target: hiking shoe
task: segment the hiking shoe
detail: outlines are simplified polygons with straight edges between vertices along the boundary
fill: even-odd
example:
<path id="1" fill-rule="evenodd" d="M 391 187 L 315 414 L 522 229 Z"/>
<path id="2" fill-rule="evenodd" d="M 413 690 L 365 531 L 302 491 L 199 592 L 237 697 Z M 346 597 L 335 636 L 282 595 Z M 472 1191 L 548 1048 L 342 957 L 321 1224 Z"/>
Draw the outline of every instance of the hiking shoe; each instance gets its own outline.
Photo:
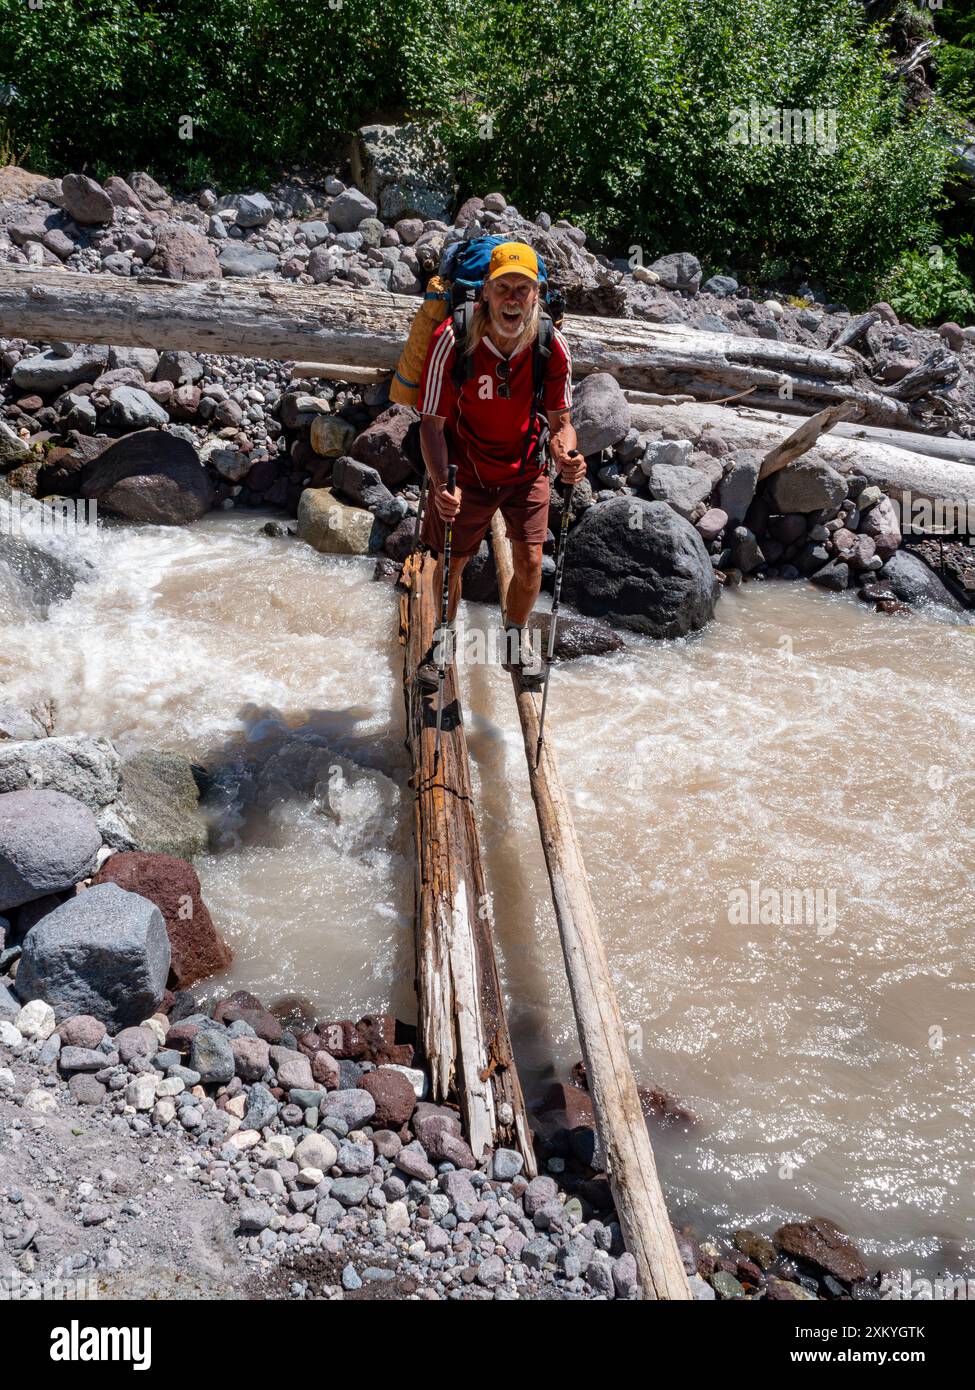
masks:
<path id="1" fill-rule="evenodd" d="M 426 690 L 437 691 L 439 684 L 439 674 L 437 666 L 432 659 L 425 659 L 417 668 L 415 674 L 415 681 Z"/>
<path id="2" fill-rule="evenodd" d="M 526 665 L 523 659 L 523 645 L 527 645 L 525 630 L 512 626 L 507 626 L 504 632 L 507 656 L 501 663 L 504 670 L 519 675 L 525 688 L 531 691 L 540 690 L 544 680 L 544 669 L 540 665 L 536 656 L 532 652 L 530 662 Z"/>

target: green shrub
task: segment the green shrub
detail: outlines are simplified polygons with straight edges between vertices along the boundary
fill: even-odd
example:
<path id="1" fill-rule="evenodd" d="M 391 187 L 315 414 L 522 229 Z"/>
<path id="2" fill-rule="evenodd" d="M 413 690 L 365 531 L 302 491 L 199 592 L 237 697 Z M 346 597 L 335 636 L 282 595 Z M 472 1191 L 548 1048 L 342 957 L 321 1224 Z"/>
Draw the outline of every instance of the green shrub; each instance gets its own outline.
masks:
<path id="1" fill-rule="evenodd" d="M 906 251 L 879 287 L 879 293 L 902 319 L 919 326 L 950 321 L 961 323 L 975 319 L 975 284 L 962 270 L 954 247 L 931 246 L 926 253 Z"/>

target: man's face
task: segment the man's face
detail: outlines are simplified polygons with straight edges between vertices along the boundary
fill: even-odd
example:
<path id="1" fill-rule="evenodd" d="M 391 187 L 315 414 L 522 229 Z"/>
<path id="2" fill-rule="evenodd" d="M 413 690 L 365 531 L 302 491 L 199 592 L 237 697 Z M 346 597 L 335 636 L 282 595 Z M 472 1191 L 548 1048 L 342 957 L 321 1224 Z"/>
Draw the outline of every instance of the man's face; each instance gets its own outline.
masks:
<path id="1" fill-rule="evenodd" d="M 483 296 L 489 310 L 492 328 L 502 337 L 513 338 L 522 331 L 538 292 L 537 283 L 521 273 L 511 272 L 497 277 L 484 285 Z"/>

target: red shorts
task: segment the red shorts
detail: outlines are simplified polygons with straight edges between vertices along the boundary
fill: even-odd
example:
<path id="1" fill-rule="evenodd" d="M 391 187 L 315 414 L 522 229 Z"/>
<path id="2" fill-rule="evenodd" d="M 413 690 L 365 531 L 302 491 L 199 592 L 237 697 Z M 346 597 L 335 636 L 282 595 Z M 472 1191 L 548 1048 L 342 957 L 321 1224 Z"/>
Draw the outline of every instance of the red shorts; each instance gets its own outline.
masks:
<path id="1" fill-rule="evenodd" d="M 474 484 L 458 483 L 462 496 L 460 510 L 453 522 L 452 555 L 470 556 L 476 553 L 490 526 L 494 514 L 499 508 L 506 523 L 506 533 L 509 539 L 539 546 L 544 544 L 548 529 L 550 486 L 547 472 L 543 472 L 532 481 L 485 490 Z M 428 490 L 420 539 L 438 555 L 444 548 L 444 523 Z"/>

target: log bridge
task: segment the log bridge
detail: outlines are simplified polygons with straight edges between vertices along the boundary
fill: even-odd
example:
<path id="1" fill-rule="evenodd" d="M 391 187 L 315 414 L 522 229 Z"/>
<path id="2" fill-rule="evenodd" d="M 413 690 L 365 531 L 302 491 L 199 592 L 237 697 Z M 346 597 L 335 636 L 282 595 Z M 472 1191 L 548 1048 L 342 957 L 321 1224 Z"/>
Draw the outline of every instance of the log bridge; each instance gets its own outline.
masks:
<path id="1" fill-rule="evenodd" d="M 431 556 L 416 553 L 404 564 L 399 618 L 417 856 L 415 920 L 419 1029 L 436 1099 L 458 1102 L 476 1158 L 489 1147 L 510 1146 L 522 1153 L 527 1176 L 537 1172 L 532 1138 L 509 1031 L 472 795 L 472 780 L 454 667 L 447 674 L 441 757 L 434 769 L 435 697 L 421 694 L 412 678 L 437 621 Z M 905 390 L 880 391 L 864 374 L 845 343 L 823 352 L 777 341 L 691 331 L 681 326 L 567 315 L 564 326 L 578 376 L 608 371 L 629 391 L 636 425 L 658 429 L 665 423 L 717 428 L 737 441 L 766 449 L 765 473 L 784 465 L 816 443 L 837 465 L 876 475 L 889 487 L 922 480 L 926 495 L 973 490 L 974 473 L 961 441 L 938 441 L 924 454 L 909 451 L 923 427 Z M 151 278 L 134 281 L 27 267 L 0 270 L 0 335 L 34 340 L 167 348 L 297 362 L 296 376 L 366 381 L 394 367 L 417 305 L 415 298 L 337 286 L 288 286 L 266 281 L 183 283 Z M 594 1113 L 620 1222 L 645 1298 L 687 1300 L 690 1291 L 666 1208 L 625 1043 L 613 983 L 551 734 L 536 765 L 538 698 L 513 675 L 516 708 L 523 732 L 529 776 Z M 502 601 L 511 577 L 510 547 L 495 517 L 494 550 Z M 732 413 L 713 403 L 731 393 L 750 396 L 744 408 Z M 781 406 L 811 418 L 791 432 Z"/>

